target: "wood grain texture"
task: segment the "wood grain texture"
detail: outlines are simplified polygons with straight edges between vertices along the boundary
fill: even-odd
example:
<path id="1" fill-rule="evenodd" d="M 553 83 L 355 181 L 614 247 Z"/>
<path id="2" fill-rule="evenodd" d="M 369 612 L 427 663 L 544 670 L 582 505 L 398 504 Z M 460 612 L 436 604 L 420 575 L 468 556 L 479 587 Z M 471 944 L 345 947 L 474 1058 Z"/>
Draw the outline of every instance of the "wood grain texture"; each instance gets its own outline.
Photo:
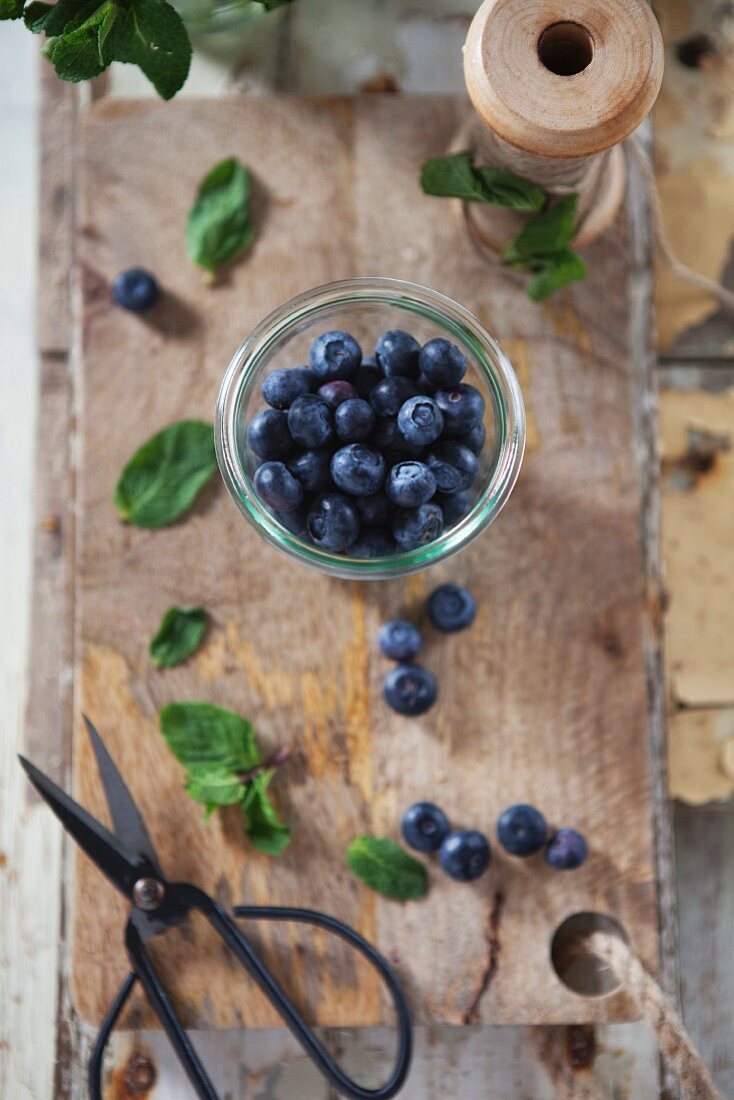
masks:
<path id="1" fill-rule="evenodd" d="M 482 265 L 439 202 L 419 196 L 416 164 L 447 144 L 463 106 L 454 99 L 366 98 L 354 101 L 95 105 L 84 120 L 81 138 L 79 253 L 83 288 L 83 353 L 77 367 L 83 403 L 77 570 L 80 659 L 76 705 L 97 720 L 145 812 L 169 875 L 193 879 L 228 900 L 297 902 L 326 908 L 358 926 L 398 963 L 419 1020 L 529 1022 L 625 1018 L 624 997 L 585 1001 L 562 987 L 548 964 L 548 940 L 564 916 L 583 908 L 616 913 L 650 967 L 657 967 L 657 937 L 643 646 L 644 605 L 628 334 L 631 261 L 623 220 L 591 255 L 591 281 L 543 308 L 530 307 L 517 284 Z M 223 367 L 244 332 L 270 308 L 307 285 L 350 274 L 376 272 L 414 279 L 458 296 L 498 335 L 518 368 L 531 415 L 531 446 L 518 489 L 501 522 L 460 559 L 427 577 L 363 588 L 312 575 L 276 557 L 241 521 L 224 492 L 211 489 L 184 524 L 147 534 L 119 524 L 110 499 L 119 470 L 135 446 L 164 423 L 185 415 L 210 415 Z M 540 804 L 551 820 L 583 828 L 593 848 L 587 867 L 568 878 L 501 858 L 478 887 L 462 890 L 433 872 L 429 899 L 403 908 L 378 898 L 349 878 L 342 861 L 346 842 L 358 831 L 395 835 L 402 809 L 426 794 L 439 799 L 456 821 L 489 829 L 502 806 L 525 797 Z M 288 740 L 297 750 L 293 767 L 277 782 L 280 805 L 295 827 L 296 841 L 276 864 L 250 851 L 227 815 L 206 826 L 181 788 L 181 773 L 156 732 L 156 712 L 166 701 L 203 697 L 251 716 L 266 750 Z M 418 615 L 425 592 L 442 578 L 468 581 L 479 597 L 480 615 L 472 634 L 430 643 L 426 660 L 440 675 L 442 702 L 426 719 L 411 722 L 387 713 L 379 697 L 383 666 L 373 652 L 377 625 L 400 610 Z M 246 158 L 259 182 L 259 237 L 251 254 L 217 288 L 206 288 L 184 256 L 183 222 L 198 178 L 225 150 Z M 82 1017 L 98 1019 L 123 971 L 116 954 L 123 907 L 84 860 L 77 861 L 73 989 Z M 190 1024 L 272 1024 L 271 1011 L 250 996 L 215 949 L 201 942 L 166 952 L 168 978 Z M 375 984 L 349 967 L 294 968 L 281 960 L 280 975 L 307 985 L 311 1007 L 321 1023 L 374 1024 L 383 1014 Z M 205 604 L 216 619 L 209 643 L 193 664 L 161 674 L 150 667 L 145 648 L 165 605 L 182 599 Z M 168 297 L 150 323 L 112 309 L 106 287 L 116 271 L 134 261 L 157 270 Z M 103 809 L 88 750 L 77 723 L 76 793 L 94 812 Z M 492 981 L 481 995 L 491 957 L 487 921 L 499 912 L 501 950 Z M 189 156 L 171 173 L 171 151 L 186 146 Z"/>

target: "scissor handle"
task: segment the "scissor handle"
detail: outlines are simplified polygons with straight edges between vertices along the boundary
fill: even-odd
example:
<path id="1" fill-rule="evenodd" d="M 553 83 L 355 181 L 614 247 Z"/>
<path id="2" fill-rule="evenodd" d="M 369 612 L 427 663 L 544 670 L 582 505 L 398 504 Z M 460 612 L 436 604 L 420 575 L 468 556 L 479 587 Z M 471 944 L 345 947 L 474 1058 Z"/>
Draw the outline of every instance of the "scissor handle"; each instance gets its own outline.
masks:
<path id="1" fill-rule="evenodd" d="M 201 913 L 219 934 L 277 1011 L 305 1052 L 329 1082 L 341 1093 L 352 1100 L 390 1100 L 402 1087 L 408 1072 L 412 1051 L 412 1030 L 407 1003 L 397 976 L 385 958 L 357 932 L 337 919 L 317 911 L 290 907 L 239 906 L 233 911 L 237 918 L 306 923 L 322 928 L 338 936 L 360 952 L 377 971 L 389 990 L 397 1014 L 398 1044 L 394 1066 L 386 1083 L 375 1089 L 364 1087 L 348 1077 L 328 1052 L 228 915 L 213 899 L 193 885 L 183 883 L 168 885 L 169 896 L 180 910 L 195 910 Z M 102 1100 L 102 1068 L 104 1051 L 110 1034 L 138 977 L 199 1100 L 220 1100 L 172 1005 L 146 951 L 143 940 L 133 921 L 128 921 L 124 940 L 134 972 L 127 976 L 100 1029 L 89 1067 L 89 1087 L 92 1100 Z"/>

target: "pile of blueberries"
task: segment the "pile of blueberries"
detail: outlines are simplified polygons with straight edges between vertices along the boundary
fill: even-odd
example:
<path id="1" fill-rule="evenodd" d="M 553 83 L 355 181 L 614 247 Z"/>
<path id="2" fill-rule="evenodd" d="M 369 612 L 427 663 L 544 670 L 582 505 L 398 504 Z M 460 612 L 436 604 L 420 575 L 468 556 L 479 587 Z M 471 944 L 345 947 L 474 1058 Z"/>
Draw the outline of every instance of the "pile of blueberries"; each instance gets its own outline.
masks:
<path id="1" fill-rule="evenodd" d="M 403 819 L 402 831 L 405 842 L 418 852 L 429 853 L 438 851 L 440 866 L 449 876 L 459 881 L 473 881 L 483 874 L 491 861 L 491 848 L 486 836 L 477 830 L 452 830 L 449 820 L 442 809 L 430 802 L 418 802 L 409 808 Z M 520 803 L 509 807 L 498 818 L 496 830 L 499 843 L 511 856 L 528 857 L 543 849 L 546 862 L 556 870 L 572 870 L 581 866 L 587 858 L 588 850 L 585 838 L 575 830 L 563 827 L 550 832 L 543 814 L 530 804 Z"/>
<path id="2" fill-rule="evenodd" d="M 317 337 L 310 346 L 309 365 L 275 369 L 264 380 L 260 389 L 268 408 L 256 414 L 247 426 L 247 445 L 257 464 L 253 485 L 260 499 L 284 527 L 322 549 L 361 558 L 377 558 L 427 545 L 466 515 L 472 504 L 471 488 L 479 472 L 478 457 L 485 443 L 485 400 L 476 388 L 463 382 L 468 363 L 460 348 L 440 337 L 421 346 L 413 336 L 396 328 L 379 336 L 373 358 L 364 358 L 358 342 L 346 332 L 332 330 Z"/>
<path id="3" fill-rule="evenodd" d="M 414 661 L 422 647 L 422 636 L 418 627 L 406 620 L 391 620 L 380 628 L 378 639 L 381 654 L 399 663 L 385 677 L 383 685 L 384 697 L 389 706 L 399 714 L 412 717 L 422 715 L 435 703 L 438 692 L 436 680 L 432 673 Z M 469 590 L 456 584 L 445 584 L 435 589 L 429 598 L 427 608 L 430 621 L 440 631 L 450 633 L 466 628 L 472 623 L 476 615 L 476 602 Z"/>

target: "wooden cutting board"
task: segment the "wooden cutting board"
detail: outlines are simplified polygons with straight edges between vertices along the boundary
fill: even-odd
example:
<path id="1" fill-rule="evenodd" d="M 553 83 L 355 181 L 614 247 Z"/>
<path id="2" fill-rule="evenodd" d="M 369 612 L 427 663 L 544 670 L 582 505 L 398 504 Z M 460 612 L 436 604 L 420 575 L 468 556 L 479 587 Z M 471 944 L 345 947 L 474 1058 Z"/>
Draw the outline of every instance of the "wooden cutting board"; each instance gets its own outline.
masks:
<path id="1" fill-rule="evenodd" d="M 446 149 L 466 107 L 457 98 L 376 96 L 345 100 L 102 102 L 85 111 L 80 133 L 77 265 L 78 532 L 76 550 L 75 794 L 92 812 L 103 813 L 101 793 L 79 716 L 83 710 L 98 724 L 144 812 L 168 875 L 193 881 L 225 900 L 322 907 L 357 927 L 397 963 L 418 1021 L 540 1023 L 627 1018 L 624 995 L 583 998 L 562 985 L 548 958 L 552 933 L 569 914 L 590 909 L 616 916 L 649 967 L 657 967 L 658 944 L 645 656 L 647 620 L 637 454 L 644 361 L 632 347 L 634 268 L 626 215 L 588 253 L 590 279 L 540 306 L 529 303 L 516 279 L 478 259 L 445 202 L 422 196 L 417 183 L 421 160 Z M 246 525 L 219 483 L 211 486 L 185 521 L 157 532 L 122 525 L 111 500 L 123 463 L 147 436 L 182 416 L 212 417 L 218 385 L 231 354 L 249 328 L 282 300 L 312 285 L 358 274 L 404 277 L 450 294 L 472 309 L 498 337 L 516 366 L 528 405 L 528 448 L 517 490 L 498 523 L 455 561 L 408 580 L 360 585 L 323 577 L 277 555 Z M 455 822 L 493 833 L 497 814 L 512 801 L 531 800 L 555 823 L 579 827 L 591 843 L 589 863 L 575 874 L 555 874 L 538 859 L 520 863 L 497 851 L 490 872 L 475 885 L 454 884 L 432 866 L 429 898 L 402 906 L 380 898 L 352 878 L 343 863 L 346 844 L 358 832 L 397 837 L 403 810 L 422 797 L 440 802 Z M 289 743 L 294 756 L 276 781 L 277 800 L 296 837 L 283 857 L 273 861 L 249 848 L 233 811 L 205 820 L 182 788 L 182 770 L 163 744 L 156 720 L 161 705 L 180 699 L 207 699 L 250 717 L 265 751 Z M 440 701 L 425 717 L 411 720 L 390 713 L 380 697 L 385 664 L 375 647 L 379 623 L 398 614 L 420 617 L 428 591 L 447 579 L 469 584 L 480 609 L 473 629 L 450 638 L 429 634 L 425 662 L 439 676 Z M 256 180 L 257 239 L 249 254 L 214 287 L 186 259 L 184 221 L 198 182 L 215 161 L 231 154 L 250 164 Z M 269 1026 L 278 1020 L 197 924 L 156 944 L 171 988 L 190 1026 Z M 300 944 L 294 933 L 255 936 L 294 995 L 322 1025 L 368 1025 L 388 1020 L 373 978 L 321 941 Z M 98 1023 L 126 969 L 120 937 L 126 906 L 83 857 L 77 858 L 73 896 L 73 990 L 82 1018 Z M 215 621 L 200 654 L 176 670 L 156 671 L 146 650 L 163 612 L 172 603 L 205 605 Z M 112 307 L 108 285 L 117 272 L 135 264 L 155 271 L 166 297 L 148 318 Z M 135 1025 L 150 1022 L 142 999 L 131 1014 Z"/>

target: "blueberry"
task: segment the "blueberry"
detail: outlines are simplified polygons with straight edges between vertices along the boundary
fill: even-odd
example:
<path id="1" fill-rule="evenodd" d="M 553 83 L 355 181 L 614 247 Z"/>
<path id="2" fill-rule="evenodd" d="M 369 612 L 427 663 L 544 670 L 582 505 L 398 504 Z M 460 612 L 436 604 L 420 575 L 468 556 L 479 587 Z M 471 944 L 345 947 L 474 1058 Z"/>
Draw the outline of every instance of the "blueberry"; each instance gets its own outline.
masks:
<path id="1" fill-rule="evenodd" d="M 431 451 L 426 459 L 436 478 L 438 488 L 445 493 L 468 489 L 473 483 L 479 471 L 478 459 L 472 450 L 455 440 L 441 440 Z"/>
<path id="2" fill-rule="evenodd" d="M 273 371 L 262 381 L 261 392 L 264 399 L 271 407 L 278 409 L 287 409 L 296 397 L 310 392 L 312 379 L 311 373 L 307 367 L 298 367 L 294 368 L 281 368 Z"/>
<path id="3" fill-rule="evenodd" d="M 389 499 L 395 504 L 403 508 L 414 508 L 424 504 L 432 498 L 436 490 L 436 479 L 428 466 L 418 461 L 412 460 L 398 463 L 390 470 L 385 485 L 385 491 Z"/>
<path id="4" fill-rule="evenodd" d="M 312 492 L 325 491 L 333 486 L 330 472 L 331 454 L 328 449 L 304 450 L 288 463 L 289 470 L 306 491 Z"/>
<path id="5" fill-rule="evenodd" d="M 350 380 L 356 373 L 362 359 L 361 348 L 350 334 L 340 331 L 331 331 L 322 334 L 312 342 L 309 357 L 309 363 L 316 376 L 323 381 L 338 379 Z"/>
<path id="6" fill-rule="evenodd" d="M 324 383 L 317 389 L 318 395 L 324 399 L 330 407 L 334 410 L 341 404 L 349 399 L 358 396 L 357 390 L 351 383 L 344 380 L 337 380 Z"/>
<path id="7" fill-rule="evenodd" d="M 463 830 L 451 833 L 443 842 L 441 846 L 439 860 L 442 869 L 452 878 L 459 881 L 473 881 L 483 874 L 492 858 L 489 844 L 485 836 L 476 830 Z"/>
<path id="8" fill-rule="evenodd" d="M 380 526 L 388 522 L 392 513 L 392 506 L 382 490 L 367 496 L 359 497 L 356 502 L 359 513 L 364 524 L 369 527 L 375 527 Z"/>
<path id="9" fill-rule="evenodd" d="M 466 434 L 483 420 L 485 405 L 484 399 L 479 391 L 473 386 L 463 383 L 453 387 L 436 391 L 435 399 L 444 416 L 445 424 L 445 433 L 449 435 L 458 436 Z"/>
<path id="10" fill-rule="evenodd" d="M 437 806 L 429 802 L 418 802 L 410 807 L 403 817 L 402 826 L 402 834 L 405 841 L 410 847 L 421 852 L 430 852 L 438 850 L 450 831 L 450 823 L 445 813 Z"/>
<path id="11" fill-rule="evenodd" d="M 287 415 L 288 428 L 294 441 L 309 449 L 321 447 L 333 437 L 333 419 L 330 407 L 322 398 L 314 394 L 308 394 L 297 397 L 290 406 Z"/>
<path id="12" fill-rule="evenodd" d="M 307 538 L 307 508 L 303 505 L 291 512 L 281 512 L 271 509 L 271 514 L 286 530 L 300 538 Z"/>
<path id="13" fill-rule="evenodd" d="M 365 358 L 353 379 L 354 385 L 359 396 L 368 399 L 373 389 L 384 377 L 382 370 L 373 359 Z"/>
<path id="14" fill-rule="evenodd" d="M 413 380 L 399 376 L 382 379 L 370 392 L 369 399 L 376 414 L 379 418 L 390 417 L 396 417 L 403 404 L 410 398 L 418 395 L 419 391 Z"/>
<path id="15" fill-rule="evenodd" d="M 334 415 L 336 434 L 342 440 L 348 442 L 362 442 L 368 439 L 375 424 L 375 413 L 370 404 L 363 399 L 356 397 L 345 401 L 338 406 Z"/>
<path id="16" fill-rule="evenodd" d="M 259 497 L 267 506 L 280 512 L 290 512 L 299 507 L 303 499 L 303 490 L 300 483 L 283 463 L 275 461 L 269 461 L 262 464 L 257 470 L 254 477 L 254 487 Z"/>
<path id="17" fill-rule="evenodd" d="M 415 625 L 405 620 L 393 620 L 384 624 L 380 629 L 378 637 L 379 647 L 383 655 L 391 659 L 402 662 L 412 661 L 416 657 L 422 646 L 422 640 L 421 633 Z"/>
<path id="18" fill-rule="evenodd" d="M 395 552 L 395 543 L 388 533 L 378 529 L 363 529 L 358 539 L 349 549 L 350 556 L 354 558 L 377 558 L 389 556 Z"/>
<path id="19" fill-rule="evenodd" d="M 112 285 L 112 293 L 114 301 L 123 308 L 135 312 L 145 312 L 155 304 L 159 296 L 159 287 L 154 277 L 147 270 L 140 268 L 131 268 L 117 275 Z"/>
<path id="20" fill-rule="evenodd" d="M 398 329 L 388 331 L 381 335 L 376 345 L 375 354 L 376 361 L 386 376 L 404 376 L 414 378 L 418 373 L 418 362 L 420 350 L 420 345 L 410 334 Z"/>
<path id="21" fill-rule="evenodd" d="M 430 341 L 420 350 L 419 365 L 421 373 L 435 385 L 443 387 L 452 387 L 458 385 L 466 373 L 467 365 L 467 360 L 459 348 L 445 339 L 437 338 Z"/>
<path id="22" fill-rule="evenodd" d="M 393 668 L 386 676 L 383 683 L 384 697 L 389 706 L 399 714 L 407 716 L 417 716 L 423 714 L 435 703 L 437 696 L 437 686 L 434 676 L 420 665 L 406 664 Z"/>
<path id="23" fill-rule="evenodd" d="M 399 431 L 408 442 L 420 446 L 426 446 L 436 441 L 442 433 L 444 425 L 443 415 L 437 403 L 430 396 L 416 396 L 405 402 L 399 411 L 397 421 Z"/>
<path id="24" fill-rule="evenodd" d="M 455 584 L 445 584 L 435 589 L 429 598 L 427 606 L 428 614 L 431 621 L 436 628 L 444 632 L 454 632 L 468 627 L 474 620 L 476 613 L 476 603 L 471 593 L 465 588 Z"/>
<path id="25" fill-rule="evenodd" d="M 344 491 L 356 496 L 365 496 L 373 494 L 381 488 L 385 477 L 385 460 L 379 452 L 363 444 L 353 443 L 341 448 L 334 453 L 331 462 L 331 475 L 336 485 Z"/>
<path id="26" fill-rule="evenodd" d="M 416 549 L 433 541 L 443 532 L 443 514 L 441 508 L 432 501 L 415 508 L 399 509 L 393 520 L 392 527 L 392 533 L 399 548 L 404 551 Z"/>
<path id="27" fill-rule="evenodd" d="M 316 498 L 308 512 L 307 523 L 307 531 L 313 543 L 319 548 L 336 552 L 347 550 L 356 541 L 360 527 L 358 514 L 352 501 L 340 493 L 326 493 Z"/>
<path id="28" fill-rule="evenodd" d="M 462 436 L 458 437 L 458 441 L 471 450 L 475 455 L 479 455 L 482 451 L 484 447 L 486 439 L 486 430 L 483 423 L 479 423 L 472 428 L 469 432 Z"/>
<path id="29" fill-rule="evenodd" d="M 467 515 L 471 509 L 473 502 L 472 494 L 468 491 L 458 491 L 447 495 L 438 492 L 433 500 L 443 509 L 445 527 L 450 527 L 457 523 Z"/>
<path id="30" fill-rule="evenodd" d="M 540 850 L 544 846 L 547 836 L 547 823 L 542 814 L 531 805 L 520 803 L 511 806 L 500 815 L 497 824 L 497 834 L 499 842 L 506 851 L 515 856 L 529 856 Z"/>
<path id="31" fill-rule="evenodd" d="M 580 867 L 586 860 L 588 853 L 588 847 L 585 838 L 578 832 L 569 828 L 560 828 L 550 837 L 545 850 L 545 859 L 552 867 L 558 870 L 571 870 Z"/>
<path id="32" fill-rule="evenodd" d="M 418 457 L 423 454 L 424 447 L 409 443 L 398 429 L 397 420 L 391 417 L 378 420 L 371 439 L 372 445 L 381 450 L 384 454 L 388 463 L 392 461 L 399 461 L 405 457 Z"/>
<path id="33" fill-rule="evenodd" d="M 278 460 L 286 458 L 293 452 L 293 442 L 288 429 L 288 418 L 285 412 L 272 409 L 266 409 L 255 415 L 248 426 L 247 431 L 247 438 L 248 446 L 258 458 L 265 460 Z"/>

